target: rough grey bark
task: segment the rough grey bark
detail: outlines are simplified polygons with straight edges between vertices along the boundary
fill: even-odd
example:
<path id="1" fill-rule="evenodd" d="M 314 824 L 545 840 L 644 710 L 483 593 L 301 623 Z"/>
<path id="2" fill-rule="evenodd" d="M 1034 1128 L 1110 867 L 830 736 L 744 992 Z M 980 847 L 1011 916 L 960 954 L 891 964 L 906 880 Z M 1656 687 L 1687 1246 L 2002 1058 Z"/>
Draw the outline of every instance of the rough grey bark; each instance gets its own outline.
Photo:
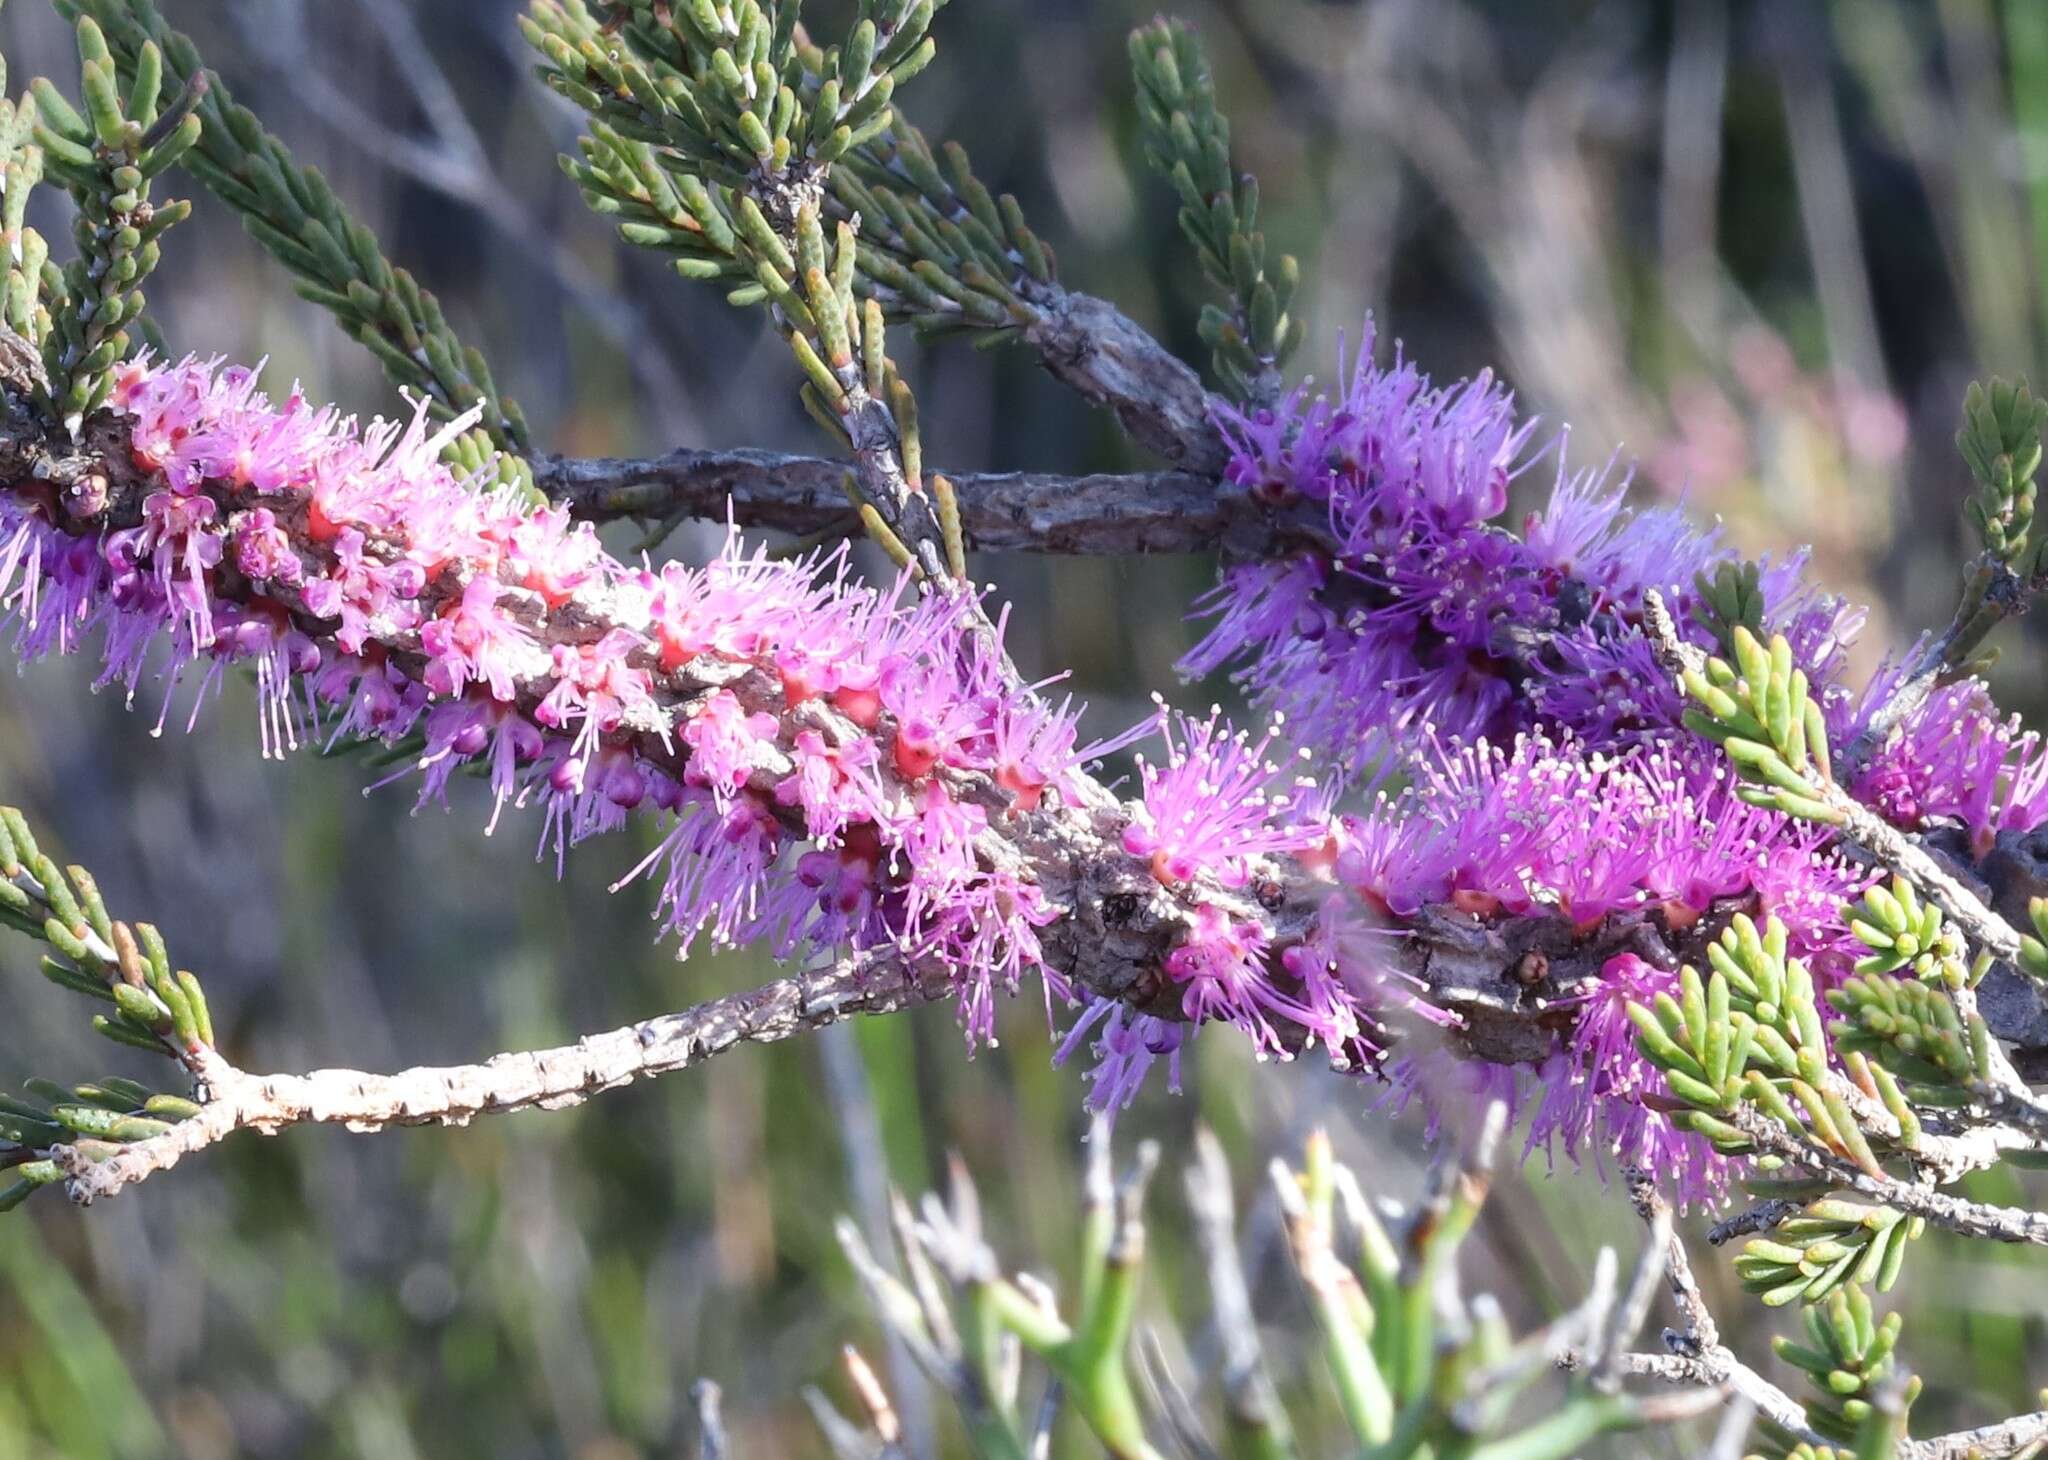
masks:
<path id="1" fill-rule="evenodd" d="M 1174 467 L 1214 478 L 1221 476 L 1229 455 L 1211 420 L 1211 399 L 1194 371 L 1137 324 L 1103 299 L 1053 286 L 1033 286 L 1024 291 L 1038 317 L 1024 329 L 1024 337 L 1048 372 L 1093 402 L 1110 410 L 1134 442 L 1156 453 Z"/>
<path id="2" fill-rule="evenodd" d="M 464 1125 L 476 1116 L 533 1108 L 556 1109 L 577 1105 L 603 1090 L 691 1066 L 743 1043 L 771 1043 L 857 1015 L 894 1012 L 944 996 L 945 980 L 892 963 L 860 957 L 549 1049 L 506 1052 L 479 1064 L 413 1068 L 387 1076 L 343 1069 L 255 1076 L 241 1071 L 204 1046 L 185 1060 L 207 1097 L 199 1113 L 98 1163 L 68 1150 L 67 1192 L 79 1205 L 108 1197 L 243 1129 L 272 1134 L 301 1124 L 338 1124 L 362 1133 L 404 1125 Z"/>
<path id="3" fill-rule="evenodd" d="M 1083 555 L 1202 552 L 1264 532 L 1261 515 L 1244 496 L 1221 491 L 1216 480 L 1184 471 L 1124 474 L 982 473 L 944 471 L 958 493 L 965 541 L 973 550 Z M 537 483 L 579 517 L 600 521 L 627 517 L 657 522 L 683 518 L 731 522 L 743 529 L 774 529 L 807 536 L 849 521 L 852 512 L 841 485 L 849 464 L 828 458 L 743 449 L 718 450 L 681 448 L 653 458 L 539 458 L 533 462 Z"/>

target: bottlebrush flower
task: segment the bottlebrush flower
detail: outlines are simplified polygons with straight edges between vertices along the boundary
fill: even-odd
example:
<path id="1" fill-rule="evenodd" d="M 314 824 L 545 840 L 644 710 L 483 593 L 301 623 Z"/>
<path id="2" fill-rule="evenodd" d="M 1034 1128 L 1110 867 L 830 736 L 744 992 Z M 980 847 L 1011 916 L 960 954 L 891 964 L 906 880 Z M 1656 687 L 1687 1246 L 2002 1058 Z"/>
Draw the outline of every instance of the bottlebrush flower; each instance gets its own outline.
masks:
<path id="1" fill-rule="evenodd" d="M 1247 857 L 1313 845 L 1325 835 L 1316 815 L 1315 784 L 1306 777 L 1289 777 L 1278 762 L 1266 758 L 1276 739 L 1277 726 L 1255 742 L 1246 731 L 1232 729 L 1215 708 L 1206 722 L 1171 716 L 1163 724 L 1169 753 L 1163 763 L 1139 758 L 1142 793 L 1122 838 L 1124 849 L 1147 859 L 1160 882 L 1178 885 L 1205 871 L 1241 884 Z"/>
<path id="2" fill-rule="evenodd" d="M 1438 388 L 1398 353 L 1385 369 L 1374 364 L 1371 325 L 1336 398 L 1296 391 L 1277 408 L 1248 415 L 1220 407 L 1217 423 L 1234 450 L 1227 477 L 1276 510 L 1279 537 L 1299 536 L 1305 543 L 1271 562 L 1233 565 L 1195 610 L 1214 624 L 1181 666 L 1191 675 L 1231 666 L 1257 704 L 1289 715 L 1297 742 L 1315 748 L 1320 763 L 1358 772 L 1389 753 L 1403 758 L 1430 740 L 1503 742 L 1546 723 L 1584 732 L 1670 728 L 1681 706 L 1658 686 L 1667 675 L 1640 676 L 1647 653 L 1631 628 L 1648 587 L 1662 590 L 1683 623 L 1690 612 L 1693 578 L 1729 558 L 1717 531 L 1701 531 L 1673 508 L 1630 514 L 1614 464 L 1572 474 L 1564 464 L 1565 433 L 1538 450 L 1535 421 L 1518 421 L 1512 396 L 1489 376 Z M 1559 462 L 1548 502 L 1514 535 L 1502 526 L 1510 485 L 1553 451 Z M 1772 613 L 1784 611 L 1797 574 L 1783 569 L 1768 574 L 1764 592 Z M 1814 675 L 1821 645 L 1802 658 Z"/>
<path id="3" fill-rule="evenodd" d="M 1261 1054 L 1286 1054 L 1286 1047 L 1269 1021 L 1268 1014 L 1277 1014 L 1298 1025 L 1308 1011 L 1273 985 L 1264 963 L 1268 943 L 1264 930 L 1256 922 L 1235 920 L 1221 908 L 1206 903 L 1197 908 L 1190 933 L 1165 959 L 1165 971 L 1182 986 L 1182 1009 L 1191 1022 L 1226 1021 L 1248 1031 Z"/>
<path id="4" fill-rule="evenodd" d="M 1862 770 L 1854 790 L 1891 820 L 1912 829 L 1937 818 L 1952 818 L 1968 829 L 1973 853 L 1981 857 L 1990 851 L 2000 833 L 2029 831 L 2048 820 L 2048 754 L 2038 733 L 2024 730 L 2016 716 L 2002 716 L 1981 682 L 1973 679 L 1945 686 L 1928 696 Z M 1858 730 L 1885 697 L 1872 693 L 1851 726 Z M 1882 682 L 1888 688 L 1896 677 L 1887 675 Z"/>
<path id="5" fill-rule="evenodd" d="M 487 687 L 493 700 L 514 700 L 520 680 L 544 672 L 546 667 L 532 638 L 501 599 L 504 593 L 496 579 L 480 574 L 466 584 L 461 595 L 421 629 L 420 646 L 428 659 L 425 680 L 434 694 L 455 697 L 472 681 Z M 296 555 L 287 557 L 296 566 Z"/>
<path id="6" fill-rule="evenodd" d="M 1092 1049 L 1096 1063 L 1086 1077 L 1092 1085 L 1088 1103 L 1096 1111 L 1113 1112 L 1126 1108 L 1142 1090 L 1156 1061 L 1167 1061 L 1167 1089 L 1177 1095 L 1181 1089 L 1181 1059 L 1190 1027 L 1132 1010 L 1128 1005 L 1109 999 L 1095 999 L 1072 1027 L 1055 1054 L 1055 1063 L 1064 1063 L 1081 1049 Z"/>
<path id="7" fill-rule="evenodd" d="M 135 474 L 92 513 L 59 513 L 35 488 L 0 494 L 0 593 L 25 657 L 77 649 L 98 629 L 109 678 L 133 687 L 152 671 L 172 690 L 196 678 L 203 701 L 228 663 L 256 669 L 266 750 L 366 736 L 409 749 L 424 803 L 444 799 L 457 770 L 485 771 L 496 809 L 536 807 L 555 855 L 640 813 L 666 819 L 656 847 L 630 874 L 655 880 L 657 917 L 678 939 L 763 940 L 782 954 L 813 946 L 895 947 L 950 971 L 974 1037 L 990 1035 L 992 995 L 1037 970 L 1064 997 L 1064 976 L 1048 968 L 1038 934 L 1061 916 L 1024 867 L 993 854 L 991 819 L 1038 814 L 1053 787 L 1079 788 L 1078 709 L 1012 682 L 961 595 L 910 596 L 902 580 L 877 589 L 851 579 L 844 553 L 789 563 L 729 544 L 710 564 L 649 569 L 619 563 L 567 512 L 460 479 L 439 461 L 442 447 L 467 421 L 433 426 L 422 404 L 406 420 L 363 425 L 292 396 L 273 407 L 247 370 L 193 360 L 123 367 L 112 404 L 128 425 Z"/>

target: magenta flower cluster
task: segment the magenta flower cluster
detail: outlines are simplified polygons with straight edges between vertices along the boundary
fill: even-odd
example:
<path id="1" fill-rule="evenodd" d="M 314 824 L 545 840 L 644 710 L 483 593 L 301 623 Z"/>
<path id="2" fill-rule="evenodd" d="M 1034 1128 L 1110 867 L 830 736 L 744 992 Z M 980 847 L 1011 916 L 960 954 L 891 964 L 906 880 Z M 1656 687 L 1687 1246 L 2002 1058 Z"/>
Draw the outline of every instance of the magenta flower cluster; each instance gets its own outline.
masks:
<path id="1" fill-rule="evenodd" d="M 1937 689 L 1905 717 L 1895 738 L 1878 750 L 1852 786 L 1857 796 L 1896 824 L 1911 828 L 1948 823 L 1961 827 L 1976 859 L 1989 854 L 2001 834 L 2026 832 L 2048 820 L 2048 751 L 2037 732 L 2023 730 L 2017 717 L 2001 715 L 1981 682 L 1969 679 Z M 1899 666 L 1887 666 L 1844 722 L 1844 730 L 1853 735 L 1886 702 L 1899 674 Z"/>
<path id="2" fill-rule="evenodd" d="M 661 920 L 685 948 L 700 931 L 727 943 L 763 939 L 780 955 L 813 948 L 893 946 L 951 969 L 973 1034 L 989 1034 L 992 993 L 1042 965 L 1037 933 L 1055 916 L 1027 871 L 992 847 L 991 822 L 1033 811 L 1071 787 L 1082 760 L 1076 709 L 1009 681 L 998 645 L 973 631 L 965 598 L 867 586 L 849 578 L 843 556 L 798 563 L 728 549 L 705 567 L 625 565 L 563 511 L 456 479 L 439 455 L 462 421 L 431 430 L 423 405 L 406 423 L 357 424 L 294 394 L 273 405 L 247 370 L 188 360 L 171 368 L 139 362 L 123 371 L 111 408 L 130 420 L 133 462 L 145 478 L 127 526 L 74 514 L 34 487 L 0 497 L 0 585 L 25 657 L 77 649 L 98 634 L 107 681 L 135 690 L 148 673 L 164 681 L 166 714 L 179 686 L 197 681 L 192 714 L 231 664 L 254 670 L 268 754 L 309 741 L 369 737 L 406 748 L 424 800 L 439 800 L 458 771 L 486 776 L 497 808 L 537 806 L 554 855 L 644 809 L 665 818 L 666 833 L 634 874 L 656 879 Z"/>
<path id="3" fill-rule="evenodd" d="M 1150 855 L 1165 880 L 1183 868 L 1160 858 L 1207 859 L 1226 886 L 1243 847 L 1282 852 L 1327 890 L 1305 936 L 1276 952 L 1259 926 L 1234 920 L 1219 906 L 1200 904 L 1190 937 L 1166 959 L 1189 1023 L 1170 1023 L 1100 1004 L 1084 1025 L 1097 1041 L 1096 1100 L 1127 1101 L 1162 1054 L 1176 1060 L 1199 1022 L 1221 1019 L 1243 1028 L 1268 1055 L 1294 1052 L 1282 1030 L 1304 1031 L 1354 1067 L 1385 1069 L 1401 1104 L 1417 1096 L 1432 1113 L 1481 1108 L 1474 1095 L 1500 1095 L 1531 1109 L 1530 1147 L 1645 1164 L 1680 1175 L 1688 1196 L 1707 1197 L 1727 1185 L 1729 1164 L 1669 1119 L 1661 1076 L 1636 1053 L 1625 1001 L 1674 971 L 1652 968 L 1629 950 L 1628 928 L 1639 927 L 1669 945 L 1731 910 L 1769 908 L 1791 929 L 1793 952 L 1810 960 L 1823 989 L 1848 974 L 1855 954 L 1840 908 L 1863 891 L 1869 873 L 1832 850 L 1829 829 L 1740 801 L 1716 748 L 1682 736 L 1597 749 L 1569 731 L 1527 731 L 1503 748 L 1483 740 L 1418 755 L 1411 783 L 1360 813 L 1332 816 L 1326 791 L 1263 792 L 1264 821 L 1230 823 L 1225 814 L 1255 803 L 1228 774 L 1254 748 L 1210 723 L 1190 728 L 1185 748 L 1163 772 L 1145 768 L 1147 814 L 1135 819 L 1127 844 Z M 1426 1001 L 1401 946 L 1424 916 L 1454 919 L 1477 930 L 1515 920 L 1556 921 L 1563 943 L 1615 948 L 1596 981 L 1566 996 L 1575 1020 L 1537 1063 L 1510 1069 L 1461 1058 L 1454 1026 L 1384 1066 L 1377 1036 L 1390 1021 L 1455 1026 L 1456 1017 Z M 1187 814 L 1211 795 L 1228 799 L 1215 817 Z M 1158 826 L 1186 825 L 1184 837 L 1162 844 Z"/>
<path id="4" fill-rule="evenodd" d="M 1276 408 L 1225 412 L 1218 422 L 1234 450 L 1227 477 L 1296 531 L 1300 546 L 1275 559 L 1234 564 L 1198 609 L 1212 626 L 1181 667 L 1194 676 L 1229 667 L 1256 703 L 1285 712 L 1321 762 L 1356 772 L 1385 758 L 1488 738 L 1498 743 L 1539 725 L 1570 730 L 1597 745 L 1670 730 L 1682 707 L 1639 625 L 1644 591 L 1656 587 L 1686 616 L 1696 575 L 1731 557 L 1716 531 L 1701 531 L 1674 507 L 1624 511 L 1627 482 L 1609 465 L 1572 474 L 1564 463 L 1567 432 L 1539 443 L 1535 421 L 1518 418 L 1512 396 L 1488 376 L 1440 389 L 1399 354 L 1387 369 L 1375 365 L 1371 325 L 1337 399 L 1299 388 Z M 1801 596 L 1798 558 L 1767 571 L 1762 587 L 1771 617 L 1805 650 L 1803 661 L 1833 676 L 1839 643 L 1855 627 L 1834 604 Z M 1555 477 L 1548 501 L 1513 534 L 1503 529 L 1512 486 L 1552 457 Z"/>
<path id="5" fill-rule="evenodd" d="M 1567 471 L 1563 433 L 1543 444 L 1490 377 L 1439 389 L 1402 357 L 1379 367 L 1367 342 L 1336 399 L 1299 390 L 1275 409 L 1222 416 L 1234 452 L 1228 474 L 1300 545 L 1278 558 L 1227 565 L 1220 586 L 1196 607 L 1211 628 L 1182 666 L 1197 675 L 1227 667 L 1324 773 L 1404 782 L 1364 814 L 1327 818 L 1334 794 L 1272 801 L 1265 825 L 1177 809 L 1187 848 L 1203 845 L 1197 824 L 1234 843 L 1286 849 L 1297 865 L 1350 892 L 1327 901 L 1309 937 L 1267 959 L 1270 987 L 1239 975 L 1228 1003 L 1203 990 L 1202 1012 L 1230 1017 L 1275 1050 L 1262 1014 L 1276 1010 L 1336 1048 L 1371 1046 L 1372 1011 L 1427 1010 L 1389 969 L 1413 966 L 1388 952 L 1425 915 L 1466 917 L 1477 927 L 1530 918 L 1553 920 L 1582 947 L 1626 947 L 1625 930 L 1640 924 L 1666 949 L 1734 910 L 1776 914 L 1823 989 L 1848 973 L 1855 946 L 1841 914 L 1869 875 L 1833 848 L 1831 831 L 1741 802 L 1719 751 L 1682 729 L 1680 696 L 1653 654 L 1642 618 L 1646 590 L 1659 589 L 1694 645 L 1712 649 L 1694 580 L 1733 558 L 1718 536 L 1668 507 L 1630 514 L 1612 469 Z M 1541 1062 L 1507 1069 L 1460 1059 L 1456 1039 L 1413 1042 L 1388 1068 L 1397 1102 L 1420 1097 L 1437 1116 L 1495 1094 L 1530 1107 L 1529 1146 L 1679 1172 L 1691 1197 L 1724 1190 L 1730 1169 L 1704 1142 L 1673 1127 L 1661 1078 L 1637 1053 L 1625 1006 L 1651 997 L 1675 972 L 1619 950 L 1575 996 L 1577 1019 Z M 2048 754 L 1973 681 L 1939 690 L 1864 765 L 1852 789 L 1903 828 L 1959 823 L 1981 857 L 1998 837 L 2048 821 Z M 1897 665 L 1857 694 L 1843 680 L 1860 613 L 1802 588 L 1797 556 L 1761 573 L 1766 626 L 1789 639 L 1839 745 L 1851 742 L 1901 684 Z M 1098 1097 L 1126 1098 L 1140 1071 L 1162 1052 L 1177 1054 L 1186 1036 L 1105 1010 Z M 1554 454 L 1549 498 L 1512 534 L 1503 527 L 1513 484 Z M 1205 967 L 1268 954 L 1225 920 L 1201 926 Z M 1166 876 L 1183 845 L 1158 845 L 1148 826 L 1142 847 Z M 1184 772 L 1175 785 L 1218 779 Z"/>

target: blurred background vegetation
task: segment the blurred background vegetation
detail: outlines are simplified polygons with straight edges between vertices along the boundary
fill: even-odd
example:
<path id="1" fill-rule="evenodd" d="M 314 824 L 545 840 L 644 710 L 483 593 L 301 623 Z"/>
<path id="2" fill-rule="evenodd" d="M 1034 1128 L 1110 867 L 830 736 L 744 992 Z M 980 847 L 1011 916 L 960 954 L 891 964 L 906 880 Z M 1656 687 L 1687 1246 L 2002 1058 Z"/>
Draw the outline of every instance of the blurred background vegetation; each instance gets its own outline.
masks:
<path id="1" fill-rule="evenodd" d="M 1325 377 L 1369 310 L 1441 379 L 1496 364 L 1537 411 L 1572 424 L 1575 462 L 1624 453 L 1644 500 L 1681 496 L 1757 550 L 1811 542 L 1826 585 L 1872 604 L 1870 658 L 1949 610 L 1965 474 L 1949 446 L 1963 383 L 1972 372 L 2034 373 L 2048 348 L 2048 5 L 2041 0 L 1491 0 L 1189 0 L 1176 8 L 1204 30 L 1243 160 L 1260 174 L 1273 244 L 1302 257 L 1310 337 L 1298 363 Z M 52 1201 L 0 1227 L 0 1457 L 644 1457 L 694 1454 L 688 1384 L 715 1377 L 744 1454 L 818 1454 L 799 1389 L 839 1390 L 838 1345 L 881 1346 L 830 1235 L 841 1209 L 875 1227 L 890 1182 L 921 1191 L 958 1149 L 976 1169 L 1004 1253 L 1048 1274 L 1071 1249 L 1083 1122 L 1078 1071 L 1053 1067 L 1037 998 L 1009 1010 L 1001 1044 L 969 1062 L 943 1009 L 735 1057 L 577 1110 L 366 1139 L 329 1131 L 244 1139 L 89 1216 Z M 556 883 L 516 817 L 486 841 L 478 801 L 412 818 L 404 790 L 365 796 L 360 766 L 260 762 L 246 687 L 231 685 L 199 736 L 88 690 L 82 666 L 52 665 L 0 682 L 0 785 L 208 978 L 227 1046 L 247 1068 L 393 1067 L 566 1038 L 763 980 L 756 958 L 699 954 L 683 965 L 652 939 L 644 888 L 605 892 L 636 853 L 593 844 Z M 234 86 L 441 297 L 553 451 L 648 454 L 679 443 L 815 449 L 784 350 L 760 323 L 613 241 L 554 166 L 575 124 L 529 76 L 510 0 L 186 0 L 165 7 Z M 1154 8 L 1136 0 L 961 0 L 939 19 L 940 60 L 907 96 L 927 134 L 962 139 L 991 187 L 1015 191 L 1072 285 L 1111 297 L 1194 359 L 1201 282 L 1162 185 L 1138 168 L 1123 35 Z M 1259 1068 L 1222 1036 L 1202 1042 L 1183 1097 L 1148 1096 L 1116 1133 L 1164 1142 L 1150 1307 L 1182 1313 L 1175 1352 L 1208 1351 L 1177 1179 L 1198 1120 L 1222 1134 L 1250 1198 L 1267 1160 L 1325 1122 L 1377 1193 L 1412 1195 L 1425 1159 L 1419 1121 L 1375 1112 L 1377 1091 L 1312 1070 Z M 1009 557 L 979 565 L 1015 603 L 1026 668 L 1072 668 L 1102 727 L 1127 723 L 1192 638 L 1179 610 L 1211 577 L 1207 560 L 1063 561 Z M 369 412 L 394 405 L 377 372 L 203 196 L 150 292 L 175 347 L 270 361 L 270 377 Z M 1926 1242 L 1899 1293 L 1929 1429 L 2028 1409 L 2042 1376 L 2048 1274 L 2012 1254 Z M 1115 431 L 1018 356 L 903 344 L 936 463 L 1091 470 L 1132 462 Z M 1598 1244 L 1637 1245 L 1619 1193 L 1538 1159 L 1491 1204 L 1470 1278 L 1532 1320 L 1581 1292 Z M 11 947 L 0 1070 L 91 1078 L 108 1056 Z M 72 77 L 67 32 L 36 0 L 15 0 L 0 26 L 12 76 Z M 1259 1311 L 1280 1331 L 1306 1328 L 1268 1202 L 1247 1217 Z M 1724 1261 L 1703 1269 L 1737 1349 L 1761 1358 L 1771 1320 L 1740 1303 Z M 2016 708 L 2037 705 L 2038 639 L 2011 637 L 2000 690 Z M 1280 1339 L 1282 1388 L 1327 1413 L 1324 1376 Z M 955 1454 L 951 1419 L 899 1386 L 909 1424 Z M 1631 1437 L 1609 1454 L 1686 1454 L 1689 1439 Z"/>

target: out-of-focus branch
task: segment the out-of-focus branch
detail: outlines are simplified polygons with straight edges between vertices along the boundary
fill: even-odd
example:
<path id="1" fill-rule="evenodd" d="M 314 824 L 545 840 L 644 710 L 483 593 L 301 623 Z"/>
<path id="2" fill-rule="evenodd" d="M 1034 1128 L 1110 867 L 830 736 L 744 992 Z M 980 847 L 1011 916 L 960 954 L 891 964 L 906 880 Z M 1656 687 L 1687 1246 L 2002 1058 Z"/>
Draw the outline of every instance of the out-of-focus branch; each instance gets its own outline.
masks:
<path id="1" fill-rule="evenodd" d="M 691 1387 L 690 1396 L 697 1414 L 700 1434 L 699 1453 L 701 1460 L 726 1460 L 730 1453 L 730 1446 L 722 1415 L 722 1391 L 716 1383 L 708 1380 L 700 1380 Z"/>
<path id="2" fill-rule="evenodd" d="M 1803 1407 L 1787 1393 L 1741 1362 L 1721 1340 L 1717 1325 L 1701 1291 L 1682 1238 L 1672 1229 L 1670 1205 L 1647 1172 L 1632 1167 L 1625 1176 L 1629 1197 L 1639 1216 L 1651 1227 L 1652 1242 L 1663 1245 L 1665 1256 L 1664 1276 L 1682 1325 L 1663 1332 L 1668 1354 L 1626 1354 L 1620 1361 L 1625 1372 L 1690 1386 L 1724 1384 L 1787 1434 L 1818 1441 Z"/>
<path id="3" fill-rule="evenodd" d="M 1902 1460 L 1996 1460 L 2033 1452 L 2032 1448 L 2048 1442 L 2048 1410 L 2016 1417 L 1994 1424 L 1911 1443 L 1902 1448 Z"/>
<path id="4" fill-rule="evenodd" d="M 971 549 L 1086 555 L 1206 551 L 1224 542 L 1266 536 L 1263 515 L 1245 495 L 1221 490 L 1214 479 L 1186 471 L 1129 474 L 947 473 L 958 496 L 962 530 Z M 835 459 L 745 449 L 715 450 L 683 448 L 652 459 L 547 457 L 534 461 L 535 477 L 551 498 L 591 521 L 632 518 L 659 524 L 687 519 L 730 520 L 741 528 L 769 528 L 807 535 L 827 530 L 851 516 L 843 485 L 850 466 Z"/>
<path id="5" fill-rule="evenodd" d="M 237 1069 L 208 1046 L 188 1052 L 184 1060 L 200 1083 L 203 1100 L 199 1112 L 151 1138 L 130 1144 L 98 1162 L 70 1147 L 52 1154 L 67 1167 L 67 1194 L 81 1206 L 116 1193 L 241 1130 L 271 1134 L 303 1124 L 338 1124 L 363 1133 L 401 1125 L 462 1125 L 478 1115 L 572 1106 L 603 1090 L 694 1065 L 743 1043 L 771 1043 L 857 1015 L 887 1013 L 935 1000 L 945 992 L 945 981 L 917 968 L 858 957 L 550 1049 L 506 1052 L 480 1064 L 413 1068 L 389 1076 L 337 1068 L 303 1074 L 252 1075 Z"/>

